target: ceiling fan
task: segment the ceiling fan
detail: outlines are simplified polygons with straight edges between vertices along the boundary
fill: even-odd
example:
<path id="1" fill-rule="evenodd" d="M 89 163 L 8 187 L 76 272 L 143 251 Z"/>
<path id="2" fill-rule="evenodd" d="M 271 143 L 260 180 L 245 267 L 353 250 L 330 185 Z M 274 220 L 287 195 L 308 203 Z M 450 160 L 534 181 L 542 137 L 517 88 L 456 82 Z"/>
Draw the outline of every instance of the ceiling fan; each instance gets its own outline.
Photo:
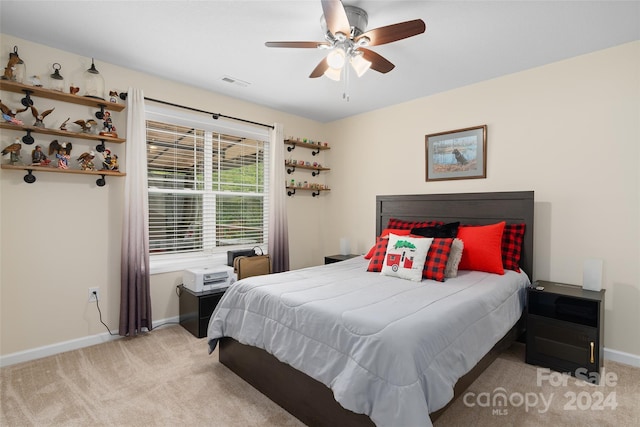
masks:
<path id="1" fill-rule="evenodd" d="M 378 46 L 411 37 L 425 32 L 426 27 L 424 22 L 420 19 L 408 21 L 381 27 L 364 32 L 368 21 L 368 15 L 363 9 L 353 6 L 344 6 L 340 0 L 321 0 L 323 11 L 321 23 L 325 32 L 325 41 L 320 42 L 310 41 L 272 41 L 264 43 L 268 47 L 291 48 L 312 48 L 325 49 L 329 51 L 327 55 L 310 74 L 309 78 L 316 78 L 324 75 L 339 82 L 345 64 L 349 61 L 359 78 L 370 68 L 381 73 L 388 73 L 396 66 L 377 53 L 367 48 L 369 46 Z"/>

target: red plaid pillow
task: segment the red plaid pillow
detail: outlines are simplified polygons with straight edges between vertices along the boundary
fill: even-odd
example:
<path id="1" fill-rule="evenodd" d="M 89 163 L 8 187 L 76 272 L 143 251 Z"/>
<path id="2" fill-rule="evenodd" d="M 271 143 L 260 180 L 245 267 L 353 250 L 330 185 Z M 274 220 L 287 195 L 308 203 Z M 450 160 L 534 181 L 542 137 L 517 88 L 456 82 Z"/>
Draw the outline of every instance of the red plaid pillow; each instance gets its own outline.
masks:
<path id="1" fill-rule="evenodd" d="M 503 267 L 512 271 L 520 272 L 519 264 L 526 224 L 522 223 L 520 224 L 507 224 L 504 229 L 501 243 Z"/>
<path id="2" fill-rule="evenodd" d="M 414 228 L 431 227 L 439 226 L 445 224 L 441 221 L 407 221 L 399 219 L 394 218 L 390 218 L 386 228 L 399 229 L 406 229 L 410 230 Z"/>
<path id="3" fill-rule="evenodd" d="M 435 280 L 442 282 L 445 282 L 445 270 L 451 249 L 453 238 L 434 238 L 434 239 L 428 251 L 423 272 L 423 278 Z"/>
<path id="4" fill-rule="evenodd" d="M 372 272 L 381 272 L 385 257 L 388 242 L 388 238 L 382 238 L 378 237 L 375 247 L 373 249 L 373 253 L 371 257 L 370 262 L 368 266 L 367 271 Z"/>

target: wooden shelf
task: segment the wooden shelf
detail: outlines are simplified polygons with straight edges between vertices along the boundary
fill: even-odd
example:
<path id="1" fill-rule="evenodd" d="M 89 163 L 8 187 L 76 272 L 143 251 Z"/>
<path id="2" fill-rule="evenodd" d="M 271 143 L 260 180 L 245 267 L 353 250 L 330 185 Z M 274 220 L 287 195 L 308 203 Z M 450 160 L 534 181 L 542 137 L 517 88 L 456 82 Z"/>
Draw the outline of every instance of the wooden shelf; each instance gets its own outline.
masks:
<path id="1" fill-rule="evenodd" d="M 75 138 L 89 140 L 101 141 L 115 143 L 124 143 L 126 140 L 122 138 L 117 138 L 95 134 L 80 132 L 73 132 L 56 129 L 44 128 L 26 125 L 18 125 L 7 122 L 0 122 L 0 129 L 4 129 L 27 132 L 27 131 L 35 133 L 59 136 L 66 138 Z"/>
<path id="2" fill-rule="evenodd" d="M 78 174 L 106 176 L 124 176 L 127 174 L 119 171 L 105 170 L 97 170 L 93 171 L 89 170 L 71 169 L 62 169 L 55 167 L 47 166 L 25 165 L 18 165 L 2 164 L 1 167 L 2 169 L 31 171 L 46 172 L 65 173 Z"/>
<path id="3" fill-rule="evenodd" d="M 31 86 L 7 80 L 0 80 L 0 90 L 4 90 L 19 93 L 27 93 L 24 91 L 30 91 L 32 96 L 40 97 L 82 105 L 99 108 L 103 107 L 108 110 L 118 112 L 124 110 L 125 104 L 113 103 L 105 100 L 77 95 L 69 94 L 40 87 Z"/>
<path id="4" fill-rule="evenodd" d="M 285 166 L 287 167 L 287 172 L 288 174 L 292 174 L 297 168 L 301 169 L 305 169 L 314 171 L 313 176 L 317 175 L 322 171 L 327 171 L 332 170 L 329 168 L 303 165 L 291 164 L 285 162 Z"/>
<path id="5" fill-rule="evenodd" d="M 329 146 L 321 145 L 295 140 L 285 140 L 284 143 L 291 146 L 286 149 L 290 152 L 297 147 L 301 147 L 310 149 L 314 150 L 313 155 L 317 154 L 320 151 L 325 150 L 329 150 L 330 148 Z"/>
<path id="6" fill-rule="evenodd" d="M 289 196 L 293 196 L 296 192 L 297 190 L 306 191 L 312 191 L 312 195 L 313 197 L 318 196 L 321 192 L 326 191 L 331 191 L 328 188 L 322 189 L 308 187 L 286 186 L 287 194 Z"/>
<path id="7" fill-rule="evenodd" d="M 25 182 L 30 184 L 35 182 L 36 179 L 32 172 L 48 172 L 72 174 L 76 174 L 100 176 L 100 178 L 95 183 L 100 187 L 104 186 L 106 182 L 104 178 L 107 176 L 122 177 L 126 175 L 125 173 L 119 171 L 105 170 L 97 170 L 93 171 L 89 170 L 69 169 L 61 169 L 56 167 L 28 165 L 18 165 L 2 164 L 0 169 L 13 170 L 18 170 L 27 171 L 27 175 L 23 178 Z"/>

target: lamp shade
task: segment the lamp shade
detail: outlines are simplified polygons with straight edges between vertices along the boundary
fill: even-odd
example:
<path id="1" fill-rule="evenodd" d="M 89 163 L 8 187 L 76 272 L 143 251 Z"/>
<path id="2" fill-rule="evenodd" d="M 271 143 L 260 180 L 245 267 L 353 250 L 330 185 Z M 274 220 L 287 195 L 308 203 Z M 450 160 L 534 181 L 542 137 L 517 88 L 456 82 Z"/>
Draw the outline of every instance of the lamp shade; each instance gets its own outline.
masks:
<path id="1" fill-rule="evenodd" d="M 330 68 L 337 69 L 343 69 L 345 62 L 345 55 L 346 57 L 345 51 L 341 48 L 334 48 L 327 56 L 327 62 Z"/>
<path id="2" fill-rule="evenodd" d="M 351 57 L 350 62 L 352 67 L 355 71 L 358 77 L 361 77 L 369 69 L 371 65 L 370 61 L 364 59 L 361 53 L 358 53 Z"/>

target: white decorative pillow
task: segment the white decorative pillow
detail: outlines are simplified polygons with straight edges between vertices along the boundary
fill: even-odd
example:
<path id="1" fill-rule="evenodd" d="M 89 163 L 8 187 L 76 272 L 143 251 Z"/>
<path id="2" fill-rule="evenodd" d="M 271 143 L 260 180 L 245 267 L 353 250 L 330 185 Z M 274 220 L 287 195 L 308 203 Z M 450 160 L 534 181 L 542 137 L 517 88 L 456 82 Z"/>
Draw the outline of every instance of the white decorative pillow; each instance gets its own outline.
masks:
<path id="1" fill-rule="evenodd" d="M 383 265 L 381 270 L 381 274 L 415 281 L 422 281 L 422 273 L 427 255 L 433 238 L 417 238 L 406 236 L 400 236 L 390 233 Z"/>
<path id="2" fill-rule="evenodd" d="M 464 247 L 464 243 L 461 239 L 455 238 L 452 243 L 451 250 L 447 262 L 445 270 L 445 278 L 452 278 L 457 277 L 458 268 L 462 255 Z"/>

